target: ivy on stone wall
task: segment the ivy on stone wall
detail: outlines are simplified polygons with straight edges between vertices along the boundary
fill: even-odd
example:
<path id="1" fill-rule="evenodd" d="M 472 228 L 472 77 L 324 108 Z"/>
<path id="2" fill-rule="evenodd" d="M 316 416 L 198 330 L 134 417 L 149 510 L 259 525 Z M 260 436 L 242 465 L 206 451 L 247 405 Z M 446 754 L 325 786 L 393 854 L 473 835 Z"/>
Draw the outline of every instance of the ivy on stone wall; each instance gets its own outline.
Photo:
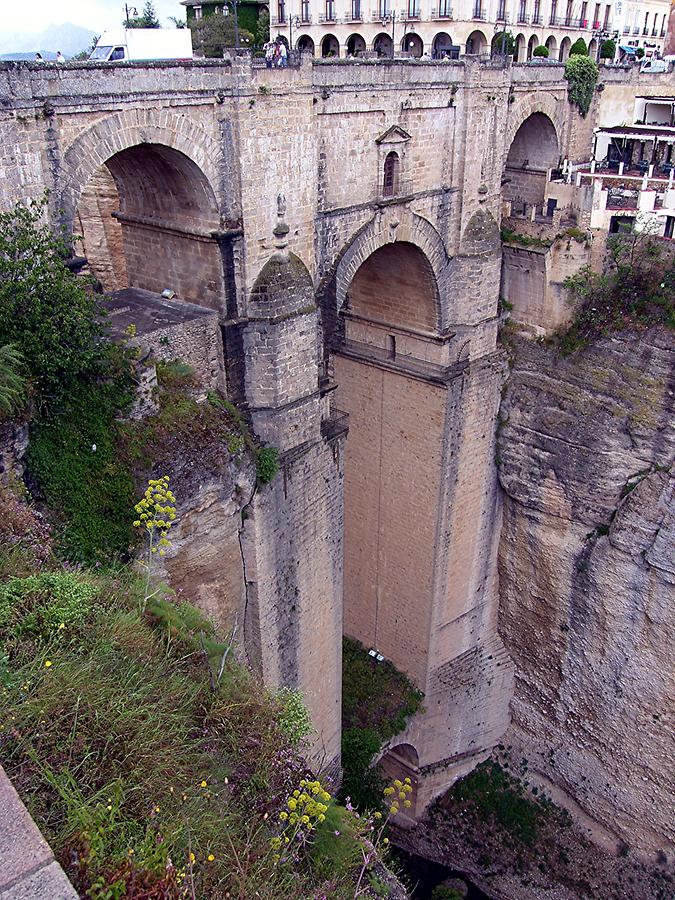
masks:
<path id="1" fill-rule="evenodd" d="M 568 81 L 568 95 L 570 102 L 576 105 L 583 118 L 586 116 L 590 107 L 598 77 L 598 65 L 587 56 L 575 55 L 569 57 L 565 64 L 565 77 Z"/>

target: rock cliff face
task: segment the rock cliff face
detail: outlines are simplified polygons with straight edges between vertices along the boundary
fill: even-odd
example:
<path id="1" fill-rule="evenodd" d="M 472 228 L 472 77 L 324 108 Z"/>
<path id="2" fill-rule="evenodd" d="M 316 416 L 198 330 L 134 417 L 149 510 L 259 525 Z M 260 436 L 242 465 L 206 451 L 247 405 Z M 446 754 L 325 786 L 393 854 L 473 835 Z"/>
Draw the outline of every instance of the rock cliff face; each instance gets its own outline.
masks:
<path id="1" fill-rule="evenodd" d="M 500 551 L 501 614 L 500 631 L 517 669 L 511 728 L 505 740 L 527 757 L 538 778 L 601 826 L 597 834 L 620 839 L 647 856 L 675 850 L 675 829 L 672 815 L 673 777 L 673 717 L 675 603 L 675 484 L 673 473 L 675 385 L 672 332 L 657 330 L 608 338 L 566 360 L 539 343 L 516 339 L 512 373 L 502 405 L 499 444 L 499 474 L 506 495 Z"/>

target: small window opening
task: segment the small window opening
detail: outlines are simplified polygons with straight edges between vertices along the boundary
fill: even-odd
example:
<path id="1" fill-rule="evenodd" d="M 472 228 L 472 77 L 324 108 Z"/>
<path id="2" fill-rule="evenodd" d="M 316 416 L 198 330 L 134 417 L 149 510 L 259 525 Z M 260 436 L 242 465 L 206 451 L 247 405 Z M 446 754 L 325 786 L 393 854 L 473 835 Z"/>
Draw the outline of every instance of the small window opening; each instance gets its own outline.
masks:
<path id="1" fill-rule="evenodd" d="M 400 163 L 399 155 L 394 151 L 390 151 L 385 158 L 384 166 L 383 189 L 383 196 L 388 197 L 394 196 L 398 188 L 398 178 Z"/>
<path id="2" fill-rule="evenodd" d="M 394 359 L 396 356 L 396 337 L 392 335 L 388 335 L 388 354 L 389 358 Z"/>

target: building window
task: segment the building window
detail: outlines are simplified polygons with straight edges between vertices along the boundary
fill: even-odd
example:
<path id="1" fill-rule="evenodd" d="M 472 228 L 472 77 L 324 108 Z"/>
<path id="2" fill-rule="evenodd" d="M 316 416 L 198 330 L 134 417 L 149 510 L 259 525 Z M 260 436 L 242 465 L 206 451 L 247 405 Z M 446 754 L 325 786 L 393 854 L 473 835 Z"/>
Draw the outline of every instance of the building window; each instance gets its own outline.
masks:
<path id="1" fill-rule="evenodd" d="M 200 5 L 193 7 L 194 11 L 194 15 L 195 19 L 201 19 L 202 17 L 202 9 L 201 5 Z"/>
<path id="2" fill-rule="evenodd" d="M 383 178 L 383 197 L 393 197 L 398 187 L 398 182 L 400 163 L 399 155 L 394 151 L 390 151 L 385 158 Z"/>
<path id="3" fill-rule="evenodd" d="M 556 24 L 557 8 L 557 0 L 552 0 L 551 6 L 550 23 L 552 25 Z"/>
<path id="4" fill-rule="evenodd" d="M 278 22 L 281 23 L 285 22 L 285 4 L 284 0 L 278 0 Z"/>
<path id="5" fill-rule="evenodd" d="M 518 21 L 522 23 L 527 21 L 526 16 L 526 4 L 527 6 L 526 0 L 520 0 L 518 19 Z"/>
<path id="6" fill-rule="evenodd" d="M 408 0 L 408 18 L 414 18 L 419 17 L 420 12 L 419 7 L 419 0 Z"/>
<path id="7" fill-rule="evenodd" d="M 478 19 L 482 19 L 482 0 L 474 0 L 474 8 L 473 17 Z"/>
<path id="8" fill-rule="evenodd" d="M 309 0 L 302 0 L 301 7 L 301 19 L 304 24 L 310 22 L 310 13 Z"/>
<path id="9" fill-rule="evenodd" d="M 361 0 L 352 0 L 351 5 L 351 15 L 352 19 L 356 20 L 360 20 L 362 16 L 361 11 Z"/>
<path id="10" fill-rule="evenodd" d="M 335 9 L 334 0 L 326 0 L 325 9 L 325 16 L 327 21 L 333 21 L 335 16 Z"/>
<path id="11" fill-rule="evenodd" d="M 535 0 L 534 4 L 533 15 L 533 24 L 539 24 L 541 19 L 541 5 L 540 0 Z"/>
<path id="12" fill-rule="evenodd" d="M 497 21 L 505 21 L 506 13 L 506 5 L 505 0 L 499 0 L 497 10 Z"/>
<path id="13" fill-rule="evenodd" d="M 581 8 L 580 22 L 579 24 L 581 28 L 585 28 L 588 26 L 587 15 L 587 2 L 583 2 Z"/>
<path id="14" fill-rule="evenodd" d="M 573 0 L 568 0 L 567 5 L 565 22 L 566 26 L 570 26 L 572 21 Z"/>
<path id="15" fill-rule="evenodd" d="M 608 30 L 611 7 L 610 5 L 607 5 L 605 9 L 604 23 L 603 26 L 604 30 Z"/>
<path id="16" fill-rule="evenodd" d="M 389 15 L 389 0 L 379 0 L 379 18 L 382 19 Z"/>

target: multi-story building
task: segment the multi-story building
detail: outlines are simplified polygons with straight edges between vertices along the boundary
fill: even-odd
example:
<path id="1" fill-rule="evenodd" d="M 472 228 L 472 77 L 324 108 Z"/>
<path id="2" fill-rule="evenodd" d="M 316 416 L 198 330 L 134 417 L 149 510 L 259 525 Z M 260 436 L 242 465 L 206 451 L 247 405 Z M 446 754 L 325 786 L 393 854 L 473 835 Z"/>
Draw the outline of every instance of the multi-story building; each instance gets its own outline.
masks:
<path id="1" fill-rule="evenodd" d="M 500 42 L 499 34 L 507 30 L 515 39 L 515 60 L 520 62 L 530 59 L 537 44 L 546 45 L 551 59 L 566 60 L 572 43 L 579 37 L 584 37 L 592 56 L 597 55 L 602 39 L 613 36 L 632 41 L 652 52 L 663 48 L 669 9 L 669 0 L 526 0 L 270 0 L 271 32 L 273 37 L 280 36 L 294 48 L 325 57 L 348 57 L 370 52 L 385 56 L 403 53 L 440 59 L 448 56 L 489 53 L 494 41 Z M 629 21 L 631 34 L 623 34 L 624 23 Z M 639 19 L 639 32 L 633 32 Z"/>

